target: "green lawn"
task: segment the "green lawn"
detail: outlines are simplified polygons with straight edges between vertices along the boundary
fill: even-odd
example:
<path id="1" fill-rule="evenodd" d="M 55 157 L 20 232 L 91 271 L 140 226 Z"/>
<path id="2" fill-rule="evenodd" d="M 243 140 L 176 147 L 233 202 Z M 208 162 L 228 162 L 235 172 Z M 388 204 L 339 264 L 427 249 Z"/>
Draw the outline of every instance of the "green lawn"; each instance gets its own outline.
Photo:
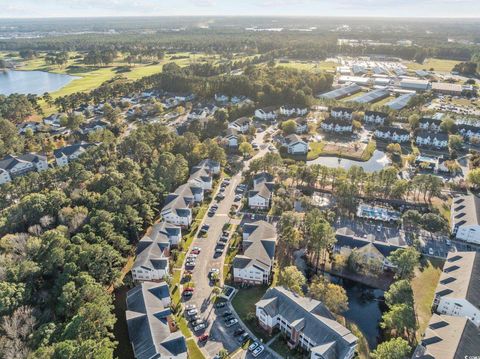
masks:
<path id="1" fill-rule="evenodd" d="M 406 64 L 408 69 L 415 71 L 416 70 L 423 70 L 421 69 L 430 70 L 432 67 L 435 71 L 446 72 L 450 72 L 456 64 L 457 64 L 461 61 L 450 60 L 430 58 L 425 60 L 423 64 L 419 64 L 415 62 L 409 62 Z"/>
<path id="2" fill-rule="evenodd" d="M 419 323 L 419 328 L 416 336 L 419 337 L 424 333 L 432 314 L 431 312 L 431 308 L 434 297 L 435 290 L 442 270 L 443 264 L 442 260 L 427 259 L 422 262 L 421 267 L 416 272 L 415 278 L 412 281 L 412 288 L 414 293 L 415 307 Z"/>
<path id="3" fill-rule="evenodd" d="M 309 145 L 310 150 L 307 155 L 307 160 L 313 160 L 319 157 L 323 150 L 325 144 L 322 142 L 310 142 Z"/>
<path id="4" fill-rule="evenodd" d="M 269 337 L 267 333 L 262 329 L 258 326 L 257 321 L 255 317 L 255 312 L 256 310 L 255 305 L 262 297 L 265 293 L 268 288 L 263 286 L 257 287 L 245 288 L 239 289 L 232 301 L 232 305 L 237 313 L 244 322 L 256 336 L 262 339 L 266 342 Z M 251 318 L 250 320 L 247 318 Z"/>

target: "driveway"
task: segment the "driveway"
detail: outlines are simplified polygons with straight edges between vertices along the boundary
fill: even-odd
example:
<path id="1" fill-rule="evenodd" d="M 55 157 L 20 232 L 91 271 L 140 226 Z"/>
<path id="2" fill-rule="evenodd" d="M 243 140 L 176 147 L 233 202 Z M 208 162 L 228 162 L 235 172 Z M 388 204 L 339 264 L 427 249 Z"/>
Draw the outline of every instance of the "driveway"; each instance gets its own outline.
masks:
<path id="1" fill-rule="evenodd" d="M 224 323 L 223 314 L 227 309 L 215 309 L 213 305 L 214 294 L 212 293 L 213 285 L 210 281 L 208 274 L 212 268 L 218 268 L 220 272 L 219 278 L 223 279 L 223 266 L 226 250 L 226 248 L 221 256 L 215 256 L 215 251 L 217 242 L 221 235 L 225 224 L 236 222 L 229 217 L 230 208 L 234 202 L 236 186 L 242 181 L 242 173 L 238 173 L 230 179 L 230 184 L 226 187 L 224 192 L 225 198 L 218 202 L 214 200 L 211 205 L 218 203 L 218 209 L 213 217 L 206 216 L 200 226 L 206 224 L 210 225 L 206 237 L 199 237 L 197 233 L 192 245 L 201 248 L 200 254 L 198 255 L 195 268 L 193 269 L 192 280 L 195 285 L 195 291 L 191 299 L 186 302 L 189 304 L 195 304 L 199 313 L 200 318 L 205 320 L 207 327 L 203 332 L 193 334 L 200 335 L 204 333 L 209 333 L 210 337 L 206 343 L 199 345 L 206 356 L 210 357 L 214 357 L 223 347 L 231 353 L 238 349 L 241 345 L 234 337 L 233 332 L 239 328 L 237 324 L 228 329 Z M 251 160 L 262 156 L 268 152 L 268 146 L 265 146 L 263 139 L 266 132 L 264 131 L 256 135 L 255 142 L 260 144 L 260 149 L 254 157 L 244 163 L 244 169 L 248 169 L 249 164 Z M 217 193 L 212 194 L 215 197 Z"/>

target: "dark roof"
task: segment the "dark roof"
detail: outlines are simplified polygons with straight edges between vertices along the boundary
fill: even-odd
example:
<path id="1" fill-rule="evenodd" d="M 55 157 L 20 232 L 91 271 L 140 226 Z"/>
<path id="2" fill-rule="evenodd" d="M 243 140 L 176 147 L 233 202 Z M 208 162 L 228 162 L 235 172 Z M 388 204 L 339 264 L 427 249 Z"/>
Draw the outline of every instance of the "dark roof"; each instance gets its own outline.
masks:
<path id="1" fill-rule="evenodd" d="M 374 111 L 365 111 L 365 116 L 372 116 L 372 115 L 381 117 L 386 118 L 388 117 L 388 114 L 382 112 Z"/>
<path id="2" fill-rule="evenodd" d="M 327 125 L 333 124 L 334 125 L 347 126 L 351 126 L 352 124 L 352 120 L 345 119 L 339 118 L 330 117 L 330 118 L 324 120 L 323 123 Z"/>
<path id="3" fill-rule="evenodd" d="M 187 348 L 185 339 L 180 331 L 174 332 L 170 332 L 169 318 L 172 314 L 168 303 L 168 299 L 165 303 L 161 300 L 166 300 L 169 296 L 168 286 L 165 282 L 161 283 L 145 282 L 130 290 L 127 294 L 127 306 L 126 317 L 130 340 L 133 346 L 134 354 L 137 359 L 145 359 L 165 357 L 170 357 L 187 358 Z"/>
<path id="4" fill-rule="evenodd" d="M 303 333 L 314 342 L 314 346 L 311 351 L 324 350 L 324 346 L 333 346 L 334 358 L 343 358 L 353 345 L 355 345 L 358 339 L 350 331 L 335 320 L 335 318 L 321 302 L 310 298 L 300 296 L 283 287 L 275 287 L 267 290 L 267 291 L 260 301 L 256 303 L 256 306 L 263 309 L 269 316 L 273 317 L 279 314 Z"/>
<path id="5" fill-rule="evenodd" d="M 80 151 L 84 151 L 88 149 L 89 147 L 94 146 L 94 144 L 84 143 L 80 143 L 68 146 L 58 149 L 54 150 L 54 155 L 57 159 L 63 156 L 70 156 L 80 150 Z"/>
<path id="6" fill-rule="evenodd" d="M 387 242 L 382 242 L 376 241 L 372 238 L 367 239 L 356 237 L 352 234 L 342 234 L 341 231 L 337 231 L 336 236 L 336 240 L 335 246 L 342 247 L 348 247 L 352 249 L 359 249 L 369 245 L 373 245 L 384 257 L 388 257 L 391 253 L 398 249 L 404 247 Z"/>
<path id="7" fill-rule="evenodd" d="M 350 108 L 342 107 L 335 107 L 330 110 L 333 112 L 338 112 L 343 111 L 341 112 L 353 113 L 354 110 Z"/>
<path id="8" fill-rule="evenodd" d="M 246 125 L 244 124 L 249 124 L 253 121 L 250 118 L 246 117 L 242 117 L 237 119 L 233 122 L 241 126 Z"/>
<path id="9" fill-rule="evenodd" d="M 386 132 L 395 133 L 403 135 L 411 133 L 407 130 L 402 128 L 390 126 L 380 126 L 382 127 L 378 127 L 377 130 L 385 133 Z"/>
<path id="10" fill-rule="evenodd" d="M 288 145 L 293 144 L 299 142 L 304 142 L 301 137 L 295 134 L 292 134 L 285 137 L 285 143 Z"/>
<path id="11" fill-rule="evenodd" d="M 421 129 L 416 131 L 416 136 L 419 137 L 425 138 L 429 137 L 432 139 L 436 138 L 436 139 L 440 141 L 444 141 L 444 140 L 448 141 L 449 137 L 448 133 L 443 132 L 439 132 L 437 133 L 426 130 L 423 130 Z"/>
<path id="12" fill-rule="evenodd" d="M 442 120 L 430 118 L 421 118 L 419 121 L 420 124 L 423 124 L 428 123 L 430 125 L 433 123 L 438 126 L 442 123 Z"/>
<path id="13" fill-rule="evenodd" d="M 20 155 L 21 156 L 8 155 L 2 159 L 0 161 L 0 169 L 7 171 L 11 170 L 14 167 L 19 163 L 24 162 L 37 163 L 41 161 L 45 161 L 47 160 L 46 156 L 36 154 L 32 153 L 26 153 L 28 154 Z"/>

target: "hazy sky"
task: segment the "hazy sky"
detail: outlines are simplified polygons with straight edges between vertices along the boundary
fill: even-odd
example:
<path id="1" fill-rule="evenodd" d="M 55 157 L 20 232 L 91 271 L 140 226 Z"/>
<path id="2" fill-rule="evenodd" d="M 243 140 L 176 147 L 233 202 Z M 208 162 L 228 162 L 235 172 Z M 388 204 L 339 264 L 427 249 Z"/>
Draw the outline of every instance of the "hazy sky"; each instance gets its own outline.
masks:
<path id="1" fill-rule="evenodd" d="M 310 0 L 0 0 L 0 17 L 9 18 L 24 17 L 119 16 L 135 16 L 201 15 L 233 15 L 266 16 L 270 15 L 287 16 L 387 16 L 395 17 L 399 16 L 412 17 L 480 17 L 480 0 Z"/>

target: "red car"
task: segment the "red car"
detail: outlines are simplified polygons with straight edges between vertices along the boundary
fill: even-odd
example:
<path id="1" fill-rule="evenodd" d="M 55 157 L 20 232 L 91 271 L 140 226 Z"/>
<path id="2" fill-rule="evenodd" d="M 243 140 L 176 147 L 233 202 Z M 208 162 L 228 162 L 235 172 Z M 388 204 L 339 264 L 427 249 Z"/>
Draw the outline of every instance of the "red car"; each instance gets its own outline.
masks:
<path id="1" fill-rule="evenodd" d="M 200 342 L 203 342 L 208 340 L 209 336 L 208 334 L 204 334 L 200 336 L 199 339 Z"/>
<path id="2" fill-rule="evenodd" d="M 194 292 L 194 288 L 190 287 L 186 287 L 188 288 L 184 288 L 184 292 Z"/>

